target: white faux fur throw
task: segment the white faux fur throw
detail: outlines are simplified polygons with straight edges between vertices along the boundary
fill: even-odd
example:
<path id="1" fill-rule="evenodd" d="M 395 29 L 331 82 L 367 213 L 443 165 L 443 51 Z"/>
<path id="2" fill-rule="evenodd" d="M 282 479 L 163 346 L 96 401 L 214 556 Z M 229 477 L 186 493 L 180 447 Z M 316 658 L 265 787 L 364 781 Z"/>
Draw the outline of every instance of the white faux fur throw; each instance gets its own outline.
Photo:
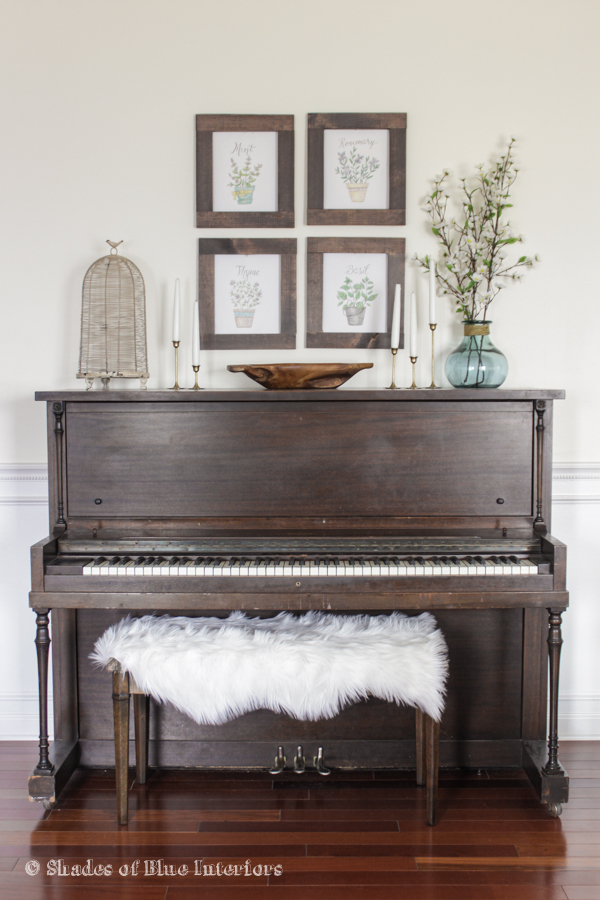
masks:
<path id="1" fill-rule="evenodd" d="M 369 696 L 418 707 L 438 721 L 442 714 L 447 667 L 447 647 L 431 613 L 410 617 L 397 613 L 389 615 L 335 615 L 312 612 L 299 616 L 284 612 L 271 619 L 249 618 L 242 612 L 234 612 L 226 619 L 146 616 L 138 619 L 127 618 L 110 627 L 97 641 L 91 658 L 104 668 L 112 657 L 120 663 L 122 670 L 132 675 L 139 688 L 159 701 L 167 701 L 199 723 L 220 724 L 255 709 L 269 709 L 304 721 L 332 718 L 344 707 Z"/>

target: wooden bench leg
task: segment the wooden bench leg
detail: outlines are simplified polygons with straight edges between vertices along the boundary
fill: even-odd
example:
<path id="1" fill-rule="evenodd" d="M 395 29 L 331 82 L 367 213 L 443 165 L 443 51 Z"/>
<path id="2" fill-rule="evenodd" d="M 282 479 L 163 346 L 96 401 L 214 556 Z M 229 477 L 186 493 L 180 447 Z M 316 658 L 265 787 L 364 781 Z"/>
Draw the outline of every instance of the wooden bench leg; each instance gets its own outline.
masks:
<path id="1" fill-rule="evenodd" d="M 149 699 L 147 695 L 135 693 L 134 696 L 134 712 L 135 734 L 136 756 L 136 779 L 139 784 L 145 784 L 147 779 L 148 751 L 148 727 Z"/>
<path id="2" fill-rule="evenodd" d="M 416 720 L 416 782 L 419 787 L 425 785 L 426 757 L 426 747 L 425 718 L 424 713 L 419 708 L 415 708 Z"/>
<path id="3" fill-rule="evenodd" d="M 121 826 L 128 823 L 128 784 L 129 740 L 129 708 L 130 704 L 129 683 L 129 676 L 118 671 L 113 671 L 113 695 L 115 756 L 115 768 L 118 822 Z"/>
<path id="4" fill-rule="evenodd" d="M 437 820 L 438 781 L 439 761 L 439 723 L 434 721 L 431 717 L 425 714 L 426 732 L 426 774 L 427 796 L 427 824 L 432 826 L 436 824 Z"/>

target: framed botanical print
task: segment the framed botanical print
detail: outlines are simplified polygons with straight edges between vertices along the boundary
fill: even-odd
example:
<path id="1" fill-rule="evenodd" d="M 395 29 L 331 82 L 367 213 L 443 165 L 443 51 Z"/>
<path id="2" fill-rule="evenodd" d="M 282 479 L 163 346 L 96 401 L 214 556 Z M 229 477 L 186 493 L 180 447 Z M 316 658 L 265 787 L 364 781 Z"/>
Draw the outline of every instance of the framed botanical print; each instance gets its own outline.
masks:
<path id="1" fill-rule="evenodd" d="M 406 114 L 369 114 L 311 114 L 308 118 L 308 200 L 307 221 L 308 225 L 405 225 L 406 141 Z"/>
<path id="2" fill-rule="evenodd" d="M 274 115 L 197 115 L 196 120 L 196 226 L 204 228 L 229 227 L 294 227 L 294 117 Z"/>
<path id="3" fill-rule="evenodd" d="M 405 239 L 379 238 L 309 238 L 307 242 L 308 296 L 307 323 L 307 348 L 389 348 L 395 284 L 401 284 L 401 317 L 400 348 L 404 347 L 404 277 Z"/>
<path id="4" fill-rule="evenodd" d="M 201 343 L 205 349 L 296 349 L 296 267 L 297 241 L 293 239 L 215 239 L 199 239 L 199 277 L 198 281 Z"/>

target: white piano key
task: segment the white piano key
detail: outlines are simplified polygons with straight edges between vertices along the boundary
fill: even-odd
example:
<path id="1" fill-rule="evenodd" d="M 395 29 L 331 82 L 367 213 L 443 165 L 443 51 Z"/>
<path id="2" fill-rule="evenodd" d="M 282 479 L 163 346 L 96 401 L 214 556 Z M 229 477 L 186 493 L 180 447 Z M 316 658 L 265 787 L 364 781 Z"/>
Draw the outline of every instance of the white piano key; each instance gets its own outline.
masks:
<path id="1" fill-rule="evenodd" d="M 294 560 L 293 562 L 292 569 L 292 574 L 295 578 L 301 575 L 303 570 L 298 560 Z"/>

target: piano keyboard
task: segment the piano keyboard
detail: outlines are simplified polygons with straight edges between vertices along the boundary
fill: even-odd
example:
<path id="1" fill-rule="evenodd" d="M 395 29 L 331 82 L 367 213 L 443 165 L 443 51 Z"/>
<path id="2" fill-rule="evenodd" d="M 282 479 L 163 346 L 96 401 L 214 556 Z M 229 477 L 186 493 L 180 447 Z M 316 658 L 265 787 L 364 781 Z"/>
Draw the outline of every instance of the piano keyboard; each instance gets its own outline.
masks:
<path id="1" fill-rule="evenodd" d="M 253 577 L 332 577 L 467 576 L 521 576 L 538 574 L 538 564 L 531 559 L 512 556 L 436 556 L 400 558 L 396 557 L 364 558 L 293 559 L 226 557 L 136 557 L 100 557 L 87 562 L 82 569 L 84 576 L 147 576 Z"/>

